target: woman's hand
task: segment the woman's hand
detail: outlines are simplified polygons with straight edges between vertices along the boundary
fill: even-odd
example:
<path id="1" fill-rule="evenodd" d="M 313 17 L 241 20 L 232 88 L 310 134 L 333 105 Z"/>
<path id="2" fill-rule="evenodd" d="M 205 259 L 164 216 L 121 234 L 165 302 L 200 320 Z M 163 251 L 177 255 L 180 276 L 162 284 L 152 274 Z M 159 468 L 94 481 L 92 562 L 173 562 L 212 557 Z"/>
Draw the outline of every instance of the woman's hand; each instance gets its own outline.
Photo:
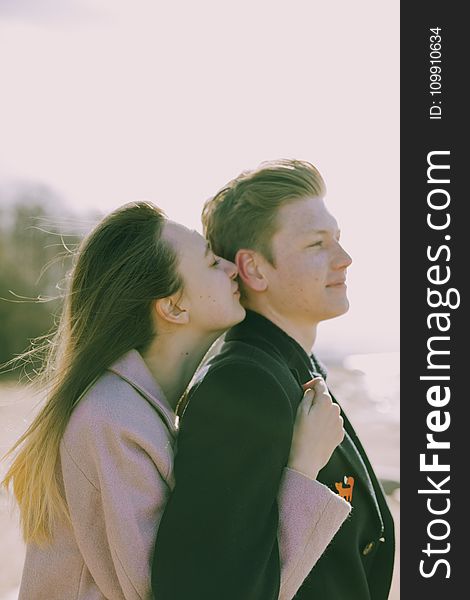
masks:
<path id="1" fill-rule="evenodd" d="M 316 479 L 319 471 L 327 464 L 334 450 L 344 437 L 343 420 L 340 414 L 340 407 L 333 402 L 323 379 L 319 377 L 308 383 L 310 387 L 306 390 L 303 398 L 299 405 L 297 412 L 288 466 L 312 479 Z"/>

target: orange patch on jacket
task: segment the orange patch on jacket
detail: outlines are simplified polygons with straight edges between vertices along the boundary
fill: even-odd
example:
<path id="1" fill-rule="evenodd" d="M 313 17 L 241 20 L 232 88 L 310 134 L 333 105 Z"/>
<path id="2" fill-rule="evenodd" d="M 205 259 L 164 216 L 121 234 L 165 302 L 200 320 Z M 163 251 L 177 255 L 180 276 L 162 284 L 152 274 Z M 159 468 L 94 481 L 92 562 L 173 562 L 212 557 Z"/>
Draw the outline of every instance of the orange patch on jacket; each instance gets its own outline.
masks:
<path id="1" fill-rule="evenodd" d="M 338 482 L 334 484 L 340 496 L 350 503 L 352 503 L 352 499 L 354 484 L 354 478 L 351 476 L 348 477 L 344 476 L 344 482 Z"/>

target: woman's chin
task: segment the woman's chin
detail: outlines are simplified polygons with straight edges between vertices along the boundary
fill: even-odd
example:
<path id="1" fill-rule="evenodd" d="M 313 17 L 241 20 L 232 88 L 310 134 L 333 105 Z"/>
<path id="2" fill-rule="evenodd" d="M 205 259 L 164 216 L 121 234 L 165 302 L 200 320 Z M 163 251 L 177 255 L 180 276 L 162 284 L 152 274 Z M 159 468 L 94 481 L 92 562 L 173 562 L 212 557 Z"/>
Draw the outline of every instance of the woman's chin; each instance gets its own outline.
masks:
<path id="1" fill-rule="evenodd" d="M 235 306 L 233 313 L 225 326 L 225 329 L 228 329 L 236 325 L 241 322 L 245 319 L 246 313 L 245 309 L 238 301 Z"/>
<path id="2" fill-rule="evenodd" d="M 216 320 L 212 320 L 205 324 L 205 329 L 208 335 L 212 335 L 216 334 L 217 336 L 221 335 L 231 328 L 244 320 L 246 315 L 246 311 L 241 304 L 237 303 L 234 308 L 230 311 L 230 315 L 228 312 L 224 315 L 224 318 L 220 318 Z"/>
<path id="3" fill-rule="evenodd" d="M 239 304 L 237 312 L 236 320 L 232 325 L 238 324 L 239 323 L 244 320 L 246 315 L 246 311 L 244 307 L 240 304 Z"/>

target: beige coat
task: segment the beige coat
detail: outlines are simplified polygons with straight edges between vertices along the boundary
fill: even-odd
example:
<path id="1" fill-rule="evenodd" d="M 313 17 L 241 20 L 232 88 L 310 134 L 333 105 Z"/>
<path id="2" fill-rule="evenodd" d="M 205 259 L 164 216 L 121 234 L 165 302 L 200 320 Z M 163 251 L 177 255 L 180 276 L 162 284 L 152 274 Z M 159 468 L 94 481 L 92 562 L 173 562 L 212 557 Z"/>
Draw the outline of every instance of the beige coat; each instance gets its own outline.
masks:
<path id="1" fill-rule="evenodd" d="M 62 524 L 56 526 L 52 544 L 44 547 L 28 544 L 19 600 L 150 600 L 152 596 L 150 585 L 150 572 L 157 529 L 168 497 L 174 485 L 173 468 L 173 450 L 176 437 L 175 415 L 138 352 L 133 349 L 116 362 L 85 395 L 72 414 L 61 444 L 59 469 L 73 526 Z M 350 511 L 350 505 L 323 485 L 287 468 L 285 472 L 279 495 L 280 522 L 279 543 L 281 562 L 281 599 L 288 600 L 293 596 Z M 158 588 L 154 596 L 158 600 Z"/>

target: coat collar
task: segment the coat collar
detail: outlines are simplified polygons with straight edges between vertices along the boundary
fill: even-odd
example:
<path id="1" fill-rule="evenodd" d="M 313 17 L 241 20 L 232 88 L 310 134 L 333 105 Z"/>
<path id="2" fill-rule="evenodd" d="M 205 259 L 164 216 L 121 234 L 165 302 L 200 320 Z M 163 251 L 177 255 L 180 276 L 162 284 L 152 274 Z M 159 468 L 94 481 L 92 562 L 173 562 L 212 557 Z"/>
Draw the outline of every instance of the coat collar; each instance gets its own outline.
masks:
<path id="1" fill-rule="evenodd" d="M 148 368 L 140 353 L 135 348 L 122 356 L 108 369 L 123 379 L 133 387 L 157 410 L 167 426 L 172 435 L 176 436 L 175 414 L 168 402 L 164 394 Z"/>

